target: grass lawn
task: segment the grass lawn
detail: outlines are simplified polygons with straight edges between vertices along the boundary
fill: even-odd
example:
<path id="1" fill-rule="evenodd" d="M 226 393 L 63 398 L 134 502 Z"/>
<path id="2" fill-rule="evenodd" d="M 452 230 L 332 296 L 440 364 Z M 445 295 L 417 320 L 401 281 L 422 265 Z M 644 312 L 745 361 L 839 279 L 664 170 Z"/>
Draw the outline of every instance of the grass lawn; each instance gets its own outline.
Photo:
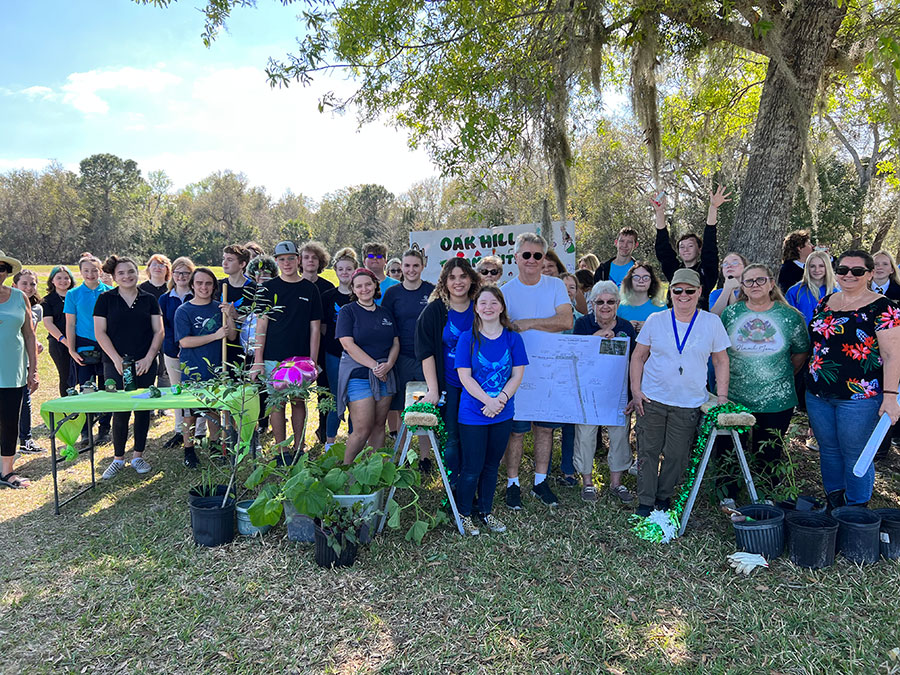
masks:
<path id="1" fill-rule="evenodd" d="M 218 549 L 198 549 L 192 542 L 186 496 L 197 475 L 181 466 L 181 452 L 160 449 L 174 422 L 168 416 L 154 421 L 147 456 L 154 470 L 144 479 L 129 470 L 112 484 L 102 484 L 53 515 L 50 467 L 47 455 L 20 458 L 16 466 L 34 482 L 31 490 L 0 490 L 0 673 L 153 673 L 422 672 L 794 673 L 799 674 L 900 672 L 900 663 L 890 654 L 900 646 L 900 603 L 896 602 L 900 565 L 883 562 L 863 569 L 839 559 L 833 568 L 815 572 L 801 570 L 782 557 L 749 578 L 735 576 L 724 560 L 735 549 L 731 528 L 705 498 L 695 511 L 686 536 L 667 546 L 638 541 L 627 529 L 628 510 L 607 501 L 584 505 L 575 489 L 558 488 L 562 505 L 551 512 L 527 497 L 523 512 L 506 512 L 499 489 L 495 513 L 509 526 L 506 534 L 462 539 L 448 525 L 428 534 L 421 548 L 404 541 L 402 532 L 388 532 L 362 551 L 354 568 L 333 572 L 316 568 L 310 547 L 287 541 L 283 524 L 258 541 L 242 539 Z M 793 438 L 792 451 L 807 489 L 818 490 L 818 459 Z M 874 506 L 897 506 L 899 483 L 894 464 L 877 478 Z M 84 457 L 60 471 L 63 495 L 89 481 L 88 461 Z M 39 402 L 56 394 L 55 375 L 48 355 L 41 355 Z M 108 444 L 98 450 L 97 465 L 101 472 L 113 455 Z M 430 481 L 430 508 L 439 502 L 439 483 Z M 530 484 L 530 459 L 525 459 L 526 484 Z"/>

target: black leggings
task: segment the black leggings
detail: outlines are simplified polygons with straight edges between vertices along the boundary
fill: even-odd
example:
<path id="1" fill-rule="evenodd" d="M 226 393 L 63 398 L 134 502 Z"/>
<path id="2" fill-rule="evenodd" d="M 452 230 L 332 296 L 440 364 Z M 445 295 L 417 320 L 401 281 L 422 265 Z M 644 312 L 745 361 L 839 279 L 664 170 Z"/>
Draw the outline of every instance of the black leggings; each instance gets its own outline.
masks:
<path id="1" fill-rule="evenodd" d="M 757 423 L 751 430 L 750 444 L 747 444 L 747 434 L 742 434 L 741 440 L 756 485 L 761 482 L 764 492 L 775 487 L 781 482 L 776 470 L 781 459 L 784 439 L 789 426 L 794 409 L 789 409 L 771 413 L 754 412 Z M 735 459 L 735 471 L 733 475 L 724 476 L 718 471 L 718 493 L 723 492 L 733 499 L 738 496 L 739 486 L 736 478 L 741 472 Z M 731 437 L 719 437 L 716 442 L 715 453 L 717 458 L 729 452 L 734 453 Z"/>
<path id="2" fill-rule="evenodd" d="M 112 435 L 115 457 L 119 459 L 124 457 L 128 433 L 129 420 L 131 416 L 131 412 L 114 412 L 112 416 Z M 149 430 L 151 417 L 151 411 L 134 411 L 134 452 L 140 453 L 144 451 Z M 140 388 L 145 388 L 155 383 L 157 372 L 157 363 L 154 359 L 149 371 L 135 378 L 136 386 Z M 104 361 L 104 379 L 113 379 L 118 389 L 123 389 L 122 377 L 111 363 Z"/>
<path id="3" fill-rule="evenodd" d="M 20 413 L 24 387 L 16 388 L 0 388 L 0 455 L 7 457 L 16 455 Z"/>
<path id="4" fill-rule="evenodd" d="M 59 397 L 65 397 L 68 388 L 75 385 L 75 379 L 72 364 L 72 360 L 67 348 L 52 337 L 48 337 L 48 349 L 57 371 L 58 377 Z"/>

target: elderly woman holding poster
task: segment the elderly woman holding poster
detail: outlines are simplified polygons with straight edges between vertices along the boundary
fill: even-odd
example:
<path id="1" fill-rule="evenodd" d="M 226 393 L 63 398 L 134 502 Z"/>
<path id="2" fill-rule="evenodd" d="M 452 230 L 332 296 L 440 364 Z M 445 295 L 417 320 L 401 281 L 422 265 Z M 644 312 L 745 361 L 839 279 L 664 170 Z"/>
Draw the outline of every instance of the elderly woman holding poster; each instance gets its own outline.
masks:
<path id="1" fill-rule="evenodd" d="M 681 268 L 674 273 L 669 290 L 674 308 L 650 315 L 639 333 L 629 369 L 634 407 L 638 414 L 636 429 L 638 448 L 638 515 L 647 517 L 654 508 L 664 511 L 670 509 L 670 499 L 687 465 L 701 406 L 707 399 L 706 383 L 707 361 L 711 356 L 715 370 L 719 404 L 726 403 L 729 381 L 728 348 L 731 342 L 719 317 L 697 308 L 702 289 L 700 277 L 695 270 Z"/>

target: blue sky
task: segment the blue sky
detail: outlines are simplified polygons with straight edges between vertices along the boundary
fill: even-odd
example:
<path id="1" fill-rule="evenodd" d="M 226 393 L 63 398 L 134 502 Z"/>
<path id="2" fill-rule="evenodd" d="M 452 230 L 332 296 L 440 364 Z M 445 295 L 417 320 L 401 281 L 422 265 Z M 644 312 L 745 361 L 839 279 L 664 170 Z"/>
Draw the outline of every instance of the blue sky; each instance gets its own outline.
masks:
<path id="1" fill-rule="evenodd" d="M 165 169 L 177 188 L 198 180 L 216 170 L 244 171 L 253 185 L 264 185 L 275 198 L 288 189 L 316 199 L 344 186 L 373 182 L 399 194 L 414 182 L 438 173 L 423 150 L 409 151 L 405 134 L 383 124 L 369 124 L 359 130 L 352 114 L 340 117 L 319 113 L 315 104 L 324 91 L 349 92 L 352 84 L 339 78 L 317 82 L 307 88 L 269 89 L 263 70 L 268 56 L 280 57 L 293 46 L 300 24 L 294 19 L 302 4 L 286 8 L 273 0 L 259 0 L 258 9 L 237 9 L 227 28 L 208 50 L 201 41 L 203 18 L 198 0 L 179 0 L 166 9 L 139 5 L 129 0 L 4 0 L 0 28 L 0 117 L 3 121 L 3 142 L 0 146 L 0 172 L 15 168 L 40 169 L 53 159 L 76 171 L 79 160 L 96 153 L 108 152 L 137 161 L 144 175 L 154 169 Z"/>

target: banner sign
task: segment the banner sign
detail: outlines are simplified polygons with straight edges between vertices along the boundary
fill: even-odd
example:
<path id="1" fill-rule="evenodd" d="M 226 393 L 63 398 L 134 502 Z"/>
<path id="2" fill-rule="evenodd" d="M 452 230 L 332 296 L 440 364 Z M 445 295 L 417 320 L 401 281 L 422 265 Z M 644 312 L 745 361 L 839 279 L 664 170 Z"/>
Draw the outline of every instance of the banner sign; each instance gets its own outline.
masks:
<path id="1" fill-rule="evenodd" d="M 413 231 L 409 233 L 410 248 L 421 250 L 427 259 L 422 278 L 433 283 L 437 282 L 442 265 L 451 257 L 465 257 L 475 266 L 483 257 L 494 255 L 502 260 L 504 268 L 500 281 L 506 281 L 518 275 L 514 260 L 514 248 L 516 237 L 523 232 L 538 232 L 540 223 L 531 223 L 490 228 L 477 228 L 431 231 Z M 552 226 L 553 236 L 550 244 L 570 272 L 575 271 L 574 221 L 553 221 Z"/>

